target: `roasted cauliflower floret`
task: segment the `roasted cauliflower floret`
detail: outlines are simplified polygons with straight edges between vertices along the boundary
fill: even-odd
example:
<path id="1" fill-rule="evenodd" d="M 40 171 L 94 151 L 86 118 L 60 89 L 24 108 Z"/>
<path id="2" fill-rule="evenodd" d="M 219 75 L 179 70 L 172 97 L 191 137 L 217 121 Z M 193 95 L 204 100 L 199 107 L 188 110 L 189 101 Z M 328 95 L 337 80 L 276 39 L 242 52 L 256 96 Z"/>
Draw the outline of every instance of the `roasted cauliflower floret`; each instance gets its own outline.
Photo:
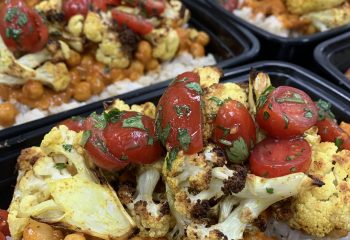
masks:
<path id="1" fill-rule="evenodd" d="M 123 196 L 121 199 L 128 209 L 131 215 L 135 221 L 140 231 L 138 235 L 142 237 L 162 237 L 166 235 L 173 224 L 173 222 L 168 203 L 165 197 L 158 200 L 159 204 L 154 201 L 156 185 L 160 179 L 161 161 L 152 165 L 146 165 L 139 168 L 137 176 L 137 185 L 135 191 L 129 184 L 123 185 L 119 188 L 119 195 Z"/>
<path id="2" fill-rule="evenodd" d="M 99 45 L 99 47 L 96 52 L 96 57 L 97 61 L 101 62 L 113 68 L 125 68 L 129 66 L 130 64 L 130 57 L 123 51 L 121 43 L 113 33 L 109 33 L 107 34 L 106 34 L 102 41 Z"/>
<path id="3" fill-rule="evenodd" d="M 38 221 L 57 225 L 70 230 L 84 233 L 104 239 L 126 237 L 133 231 L 134 223 L 122 206 L 116 194 L 103 178 L 99 178 L 97 173 L 87 167 L 83 148 L 84 132 L 76 133 L 63 126 L 51 130 L 45 137 L 40 146 L 23 150 L 18 160 L 19 174 L 14 196 L 9 209 L 9 216 L 8 220 L 12 237 L 16 240 L 20 240 L 24 229 L 32 217 Z"/>
<path id="4" fill-rule="evenodd" d="M 116 99 L 110 104 L 106 110 L 117 109 L 121 111 L 133 111 L 141 113 L 153 119 L 155 119 L 156 111 L 156 106 L 151 102 L 147 102 L 143 104 L 139 105 L 134 104 L 131 107 L 122 100 L 118 99 Z"/>
<path id="5" fill-rule="evenodd" d="M 74 16 L 70 18 L 67 27 L 67 31 L 71 34 L 76 37 L 78 37 L 82 34 L 84 26 L 84 17 L 81 15 L 74 15 Z"/>
<path id="6" fill-rule="evenodd" d="M 44 0 L 35 5 L 35 7 L 34 8 L 39 12 L 43 14 L 48 17 L 51 16 L 58 15 L 62 15 L 63 17 L 62 10 L 62 0 Z"/>
<path id="7" fill-rule="evenodd" d="M 315 176 L 326 184 L 320 188 L 304 189 L 293 199 L 292 205 L 293 217 L 288 221 L 291 227 L 302 230 L 314 236 L 323 237 L 336 229 L 350 231 L 350 223 L 349 219 L 350 213 L 350 181 L 348 176 L 350 175 L 350 151 L 346 150 L 338 152 L 335 144 L 330 142 L 321 142 L 319 137 L 310 138 L 311 133 L 306 138 L 312 146 L 312 163 L 308 174 Z"/>
<path id="8" fill-rule="evenodd" d="M 350 5 L 346 3 L 346 5 L 336 8 L 329 9 L 321 11 L 315 12 L 310 13 L 303 16 L 305 18 L 311 21 L 316 28 L 321 31 L 325 31 L 329 29 L 337 27 L 348 24 L 350 21 Z"/>
<path id="9" fill-rule="evenodd" d="M 180 1 L 176 0 L 173 0 L 169 1 L 165 1 L 166 7 L 162 15 L 165 19 L 165 25 L 168 27 L 180 27 L 182 26 L 188 22 L 190 17 L 190 13 L 189 10 L 185 8 L 184 4 Z"/>
<path id="10" fill-rule="evenodd" d="M 169 60 L 174 57 L 179 47 L 180 41 L 180 39 L 176 31 L 177 30 L 172 29 L 162 28 L 157 28 L 159 29 L 154 29 L 152 32 L 145 36 L 152 44 L 153 46 L 152 54 L 154 58 L 157 58 L 163 61 L 165 61 Z"/>
<path id="11" fill-rule="evenodd" d="M 103 21 L 98 13 L 93 12 L 89 11 L 85 19 L 83 31 L 87 39 L 88 39 L 93 42 L 97 43 L 101 42 L 104 38 L 104 35 L 107 29 L 107 27 L 103 22 Z"/>
<path id="12" fill-rule="evenodd" d="M 69 83 L 70 79 L 69 71 L 68 71 L 67 67 L 64 63 L 60 63 L 54 64 L 50 62 L 46 62 L 45 64 L 40 67 L 36 69 L 36 76 L 32 79 L 41 81 L 43 84 L 47 85 L 52 88 L 56 91 L 60 91 L 66 89 Z"/>
<path id="13" fill-rule="evenodd" d="M 218 84 L 220 79 L 221 78 L 223 74 L 221 70 L 219 68 L 211 67 L 202 67 L 194 69 L 194 72 L 198 73 L 200 77 L 200 84 L 202 88 L 207 88 L 214 84 Z"/>
<path id="14" fill-rule="evenodd" d="M 328 9 L 338 6 L 343 3 L 347 1 L 345 0 L 286 0 L 286 4 L 288 9 L 291 13 L 298 14 L 304 14 L 312 12 L 317 11 Z"/>

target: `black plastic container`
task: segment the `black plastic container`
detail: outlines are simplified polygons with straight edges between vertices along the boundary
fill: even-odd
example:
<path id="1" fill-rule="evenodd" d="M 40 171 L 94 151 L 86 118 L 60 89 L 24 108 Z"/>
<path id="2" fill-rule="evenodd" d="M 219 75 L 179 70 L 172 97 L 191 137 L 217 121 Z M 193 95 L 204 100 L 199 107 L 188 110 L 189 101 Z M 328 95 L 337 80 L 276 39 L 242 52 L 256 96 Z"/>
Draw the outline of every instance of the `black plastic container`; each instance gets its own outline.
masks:
<path id="1" fill-rule="evenodd" d="M 296 37 L 298 38 L 283 37 L 273 34 L 242 19 L 227 10 L 220 4 L 218 0 L 205 0 L 210 7 L 217 11 L 218 15 L 222 18 L 223 15 L 226 16 L 227 20 L 231 20 L 235 23 L 246 28 L 256 35 L 260 41 L 261 45 L 261 50 L 260 59 L 273 59 L 286 61 L 296 63 L 303 66 L 313 66 L 313 51 L 317 44 L 321 42 L 350 30 L 350 24 L 340 27 L 308 36 Z"/>
<path id="2" fill-rule="evenodd" d="M 250 61 L 258 54 L 260 47 L 259 42 L 255 36 L 248 31 L 239 27 L 230 26 L 223 22 L 202 6 L 190 0 L 184 0 L 184 2 L 191 12 L 190 26 L 206 32 L 210 35 L 211 41 L 207 47 L 206 51 L 213 54 L 219 66 L 223 68 L 235 66 Z M 66 118 L 66 116 L 72 115 L 72 111 L 65 112 L 53 115 L 37 120 L 31 121 L 31 122 L 0 130 L 0 141 L 3 141 L 11 137 L 19 135 L 31 129 L 35 129 Z M 141 89 L 131 93 L 129 96 L 135 96 L 152 91 L 164 87 L 164 82 L 159 85 L 155 85 Z M 73 112 L 77 111 L 77 114 L 81 114 L 84 111 L 80 108 L 76 108 Z M 94 108 L 93 103 L 90 107 Z"/>
<path id="3" fill-rule="evenodd" d="M 329 76 L 329 80 L 333 81 L 338 84 L 345 86 L 350 92 L 350 80 L 345 77 L 346 70 L 350 68 L 350 32 L 339 36 L 328 40 L 320 44 L 315 48 L 314 53 L 314 57 L 320 68 Z"/>
<path id="4" fill-rule="evenodd" d="M 302 68 L 291 64 L 280 62 L 259 62 L 232 69 L 225 70 L 225 76 L 221 82 L 238 82 L 240 83 L 247 82 L 249 73 L 252 68 L 266 72 L 270 75 L 273 85 L 277 86 L 282 85 L 288 85 L 296 87 L 305 91 L 316 101 L 321 98 L 329 102 L 333 105 L 332 109 L 338 120 L 350 122 L 350 96 L 346 94 L 343 90 L 331 84 L 327 85 L 320 77 Z M 15 183 L 16 176 L 15 169 L 16 160 L 22 148 L 39 145 L 44 135 L 49 132 L 52 125 L 27 133 L 22 136 L 22 143 L 16 145 L 9 151 L 4 151 L 0 153 L 0 191 L 1 195 L 0 200 L 0 208 L 6 208 L 9 203 Z M 146 101 L 150 101 L 156 103 L 164 90 L 160 89 L 152 93 L 146 95 L 123 99 L 129 104 L 142 103 Z M 95 109 L 89 109 L 85 114 L 95 111 L 102 111 L 104 104 L 95 105 Z M 8 141 L 16 141 L 14 138 Z"/>

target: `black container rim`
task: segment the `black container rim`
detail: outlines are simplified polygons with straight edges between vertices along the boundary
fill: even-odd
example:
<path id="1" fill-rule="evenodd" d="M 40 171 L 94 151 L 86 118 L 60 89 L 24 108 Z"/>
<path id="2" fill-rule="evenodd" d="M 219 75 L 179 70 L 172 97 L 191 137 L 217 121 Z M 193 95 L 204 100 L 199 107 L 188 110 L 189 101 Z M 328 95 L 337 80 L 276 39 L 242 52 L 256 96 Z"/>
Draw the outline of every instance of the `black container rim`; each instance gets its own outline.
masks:
<path id="1" fill-rule="evenodd" d="M 341 48 L 342 48 L 342 45 L 339 45 L 339 42 L 345 39 L 348 39 L 350 43 L 350 32 L 348 32 L 343 34 L 325 41 L 319 44 L 314 50 L 314 57 L 317 63 L 322 67 L 333 77 L 340 83 L 344 85 L 348 88 L 350 89 L 350 82 L 340 70 L 333 64 L 331 62 L 329 59 L 330 54 L 331 54 L 337 51 Z M 336 47 L 335 49 L 333 48 Z"/>
<path id="2" fill-rule="evenodd" d="M 95 102 L 91 103 L 75 108 L 41 118 L 7 128 L 0 130 L 0 141 L 13 137 L 21 133 L 28 131 L 28 129 L 32 129 L 63 120 L 67 116 L 71 116 L 73 112 L 79 115 L 87 112 L 87 109 L 94 109 L 96 105 L 104 101 L 107 101 L 116 97 L 126 99 L 134 98 L 142 94 L 146 94 L 164 88 L 164 86 L 168 85 L 171 80 L 169 80 L 158 83 L 132 91 Z M 231 36 L 237 36 L 239 43 L 248 42 L 244 44 L 242 53 L 237 56 L 226 59 L 217 63 L 218 67 L 225 68 L 242 63 L 242 64 L 257 56 L 260 50 L 260 43 L 256 37 L 252 33 L 245 29 L 238 26 L 230 25 L 223 22 L 202 6 L 193 2 L 192 0 L 183 0 L 184 3 L 191 8 L 200 11 L 205 16 L 216 22 L 219 25 Z"/>
<path id="3" fill-rule="evenodd" d="M 259 27 L 254 25 L 230 12 L 220 5 L 217 0 L 204 0 L 209 4 L 216 9 L 230 18 L 234 21 L 239 23 L 254 33 L 262 36 L 268 40 L 274 42 L 286 43 L 290 43 L 294 45 L 300 45 L 311 42 L 331 36 L 340 31 L 350 30 L 350 24 L 349 24 L 325 31 L 316 33 L 309 36 L 291 37 L 283 37 L 267 31 Z"/>

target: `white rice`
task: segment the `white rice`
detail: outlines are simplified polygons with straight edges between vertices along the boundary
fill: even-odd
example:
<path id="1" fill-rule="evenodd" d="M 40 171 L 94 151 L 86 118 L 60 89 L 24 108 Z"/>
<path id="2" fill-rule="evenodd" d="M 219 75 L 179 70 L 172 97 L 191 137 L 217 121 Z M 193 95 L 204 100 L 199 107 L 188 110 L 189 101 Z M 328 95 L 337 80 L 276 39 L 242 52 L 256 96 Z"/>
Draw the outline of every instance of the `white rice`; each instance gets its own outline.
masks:
<path id="1" fill-rule="evenodd" d="M 286 223 L 273 220 L 268 224 L 267 231 L 266 229 L 265 234 L 272 237 L 276 237 L 277 239 L 284 240 L 297 240 L 295 239 L 302 240 L 336 240 L 333 238 L 325 237 L 321 238 L 313 237 L 304 233 L 300 231 L 291 229 L 288 225 L 287 223 Z M 338 240 L 350 240 L 350 234 L 346 235 L 348 236 L 341 238 L 336 239 Z"/>
<path id="2" fill-rule="evenodd" d="M 15 125 L 24 123 L 45 117 L 46 116 L 79 107 L 89 103 L 115 96 L 141 88 L 173 78 L 181 73 L 192 70 L 197 67 L 210 65 L 214 65 L 216 62 L 214 56 L 211 54 L 201 58 L 195 58 L 191 55 L 187 53 L 183 53 L 171 61 L 162 63 L 159 72 L 151 72 L 141 77 L 136 81 L 132 81 L 128 79 L 123 80 L 107 86 L 103 92 L 99 95 L 92 96 L 87 102 L 79 102 L 75 100 L 72 100 L 68 103 L 58 106 L 49 108 L 48 110 L 32 109 L 25 105 L 12 100 L 12 103 L 16 106 L 20 113 L 17 115 Z M 3 129 L 0 125 L 0 130 Z M 0 104 L 2 101 L 0 98 Z"/>

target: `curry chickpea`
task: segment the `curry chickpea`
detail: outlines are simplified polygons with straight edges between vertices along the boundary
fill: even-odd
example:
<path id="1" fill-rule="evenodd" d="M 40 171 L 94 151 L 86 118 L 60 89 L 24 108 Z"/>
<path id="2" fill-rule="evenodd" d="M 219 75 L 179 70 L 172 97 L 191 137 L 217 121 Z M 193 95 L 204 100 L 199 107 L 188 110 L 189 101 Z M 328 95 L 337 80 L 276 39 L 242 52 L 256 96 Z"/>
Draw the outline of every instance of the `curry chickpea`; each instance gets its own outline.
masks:
<path id="1" fill-rule="evenodd" d="M 191 49 L 190 47 L 191 54 L 195 57 L 203 57 L 205 54 L 205 50 L 203 46 L 202 45 L 195 42 L 196 43 L 191 44 Z"/>
<path id="2" fill-rule="evenodd" d="M 197 36 L 196 41 L 198 43 L 202 45 L 202 46 L 206 46 L 209 42 L 210 39 L 209 38 L 208 34 L 202 31 L 200 31 Z"/>
<path id="3" fill-rule="evenodd" d="M 83 234 L 77 233 L 72 233 L 74 234 L 70 234 L 65 237 L 64 240 L 86 240 L 86 239 Z"/>
<path id="4" fill-rule="evenodd" d="M 91 86 L 92 95 L 93 94 L 98 94 L 102 92 L 104 90 L 105 86 L 102 76 L 98 73 L 93 73 L 87 77 L 87 82 L 89 82 Z"/>
<path id="5" fill-rule="evenodd" d="M 149 71 L 156 70 L 158 69 L 160 65 L 158 61 L 159 60 L 152 58 L 154 59 L 152 59 L 146 63 L 146 70 Z"/>
<path id="6" fill-rule="evenodd" d="M 30 99 L 35 100 L 41 98 L 44 93 L 44 88 L 42 84 L 42 83 L 39 82 L 34 80 L 30 80 L 24 84 L 22 88 L 22 92 L 24 95 L 26 97 Z"/>
<path id="7" fill-rule="evenodd" d="M 136 54 L 135 54 L 137 59 L 144 63 L 145 63 L 151 59 L 152 55 L 152 47 L 150 43 L 146 41 L 140 41 L 137 48 Z"/>
<path id="8" fill-rule="evenodd" d="M 15 122 L 18 111 L 14 105 L 9 102 L 5 102 L 0 104 L 0 125 L 5 127 L 13 125 Z"/>
<path id="9" fill-rule="evenodd" d="M 74 92 L 73 97 L 78 101 L 85 101 L 89 99 L 91 97 L 92 93 L 91 86 L 89 82 L 81 82 L 74 87 Z"/>
<path id="10" fill-rule="evenodd" d="M 54 230 L 51 226 L 47 224 L 34 221 L 30 221 L 30 223 L 24 228 L 23 235 L 23 240 L 61 240 L 63 239 L 62 234 L 56 234 L 58 233 L 56 232 L 60 230 Z"/>
<path id="11" fill-rule="evenodd" d="M 75 51 L 71 50 L 70 53 L 70 55 L 66 62 L 67 62 L 67 63 L 69 67 L 73 67 L 78 66 L 81 62 L 81 58 L 80 54 Z"/>

